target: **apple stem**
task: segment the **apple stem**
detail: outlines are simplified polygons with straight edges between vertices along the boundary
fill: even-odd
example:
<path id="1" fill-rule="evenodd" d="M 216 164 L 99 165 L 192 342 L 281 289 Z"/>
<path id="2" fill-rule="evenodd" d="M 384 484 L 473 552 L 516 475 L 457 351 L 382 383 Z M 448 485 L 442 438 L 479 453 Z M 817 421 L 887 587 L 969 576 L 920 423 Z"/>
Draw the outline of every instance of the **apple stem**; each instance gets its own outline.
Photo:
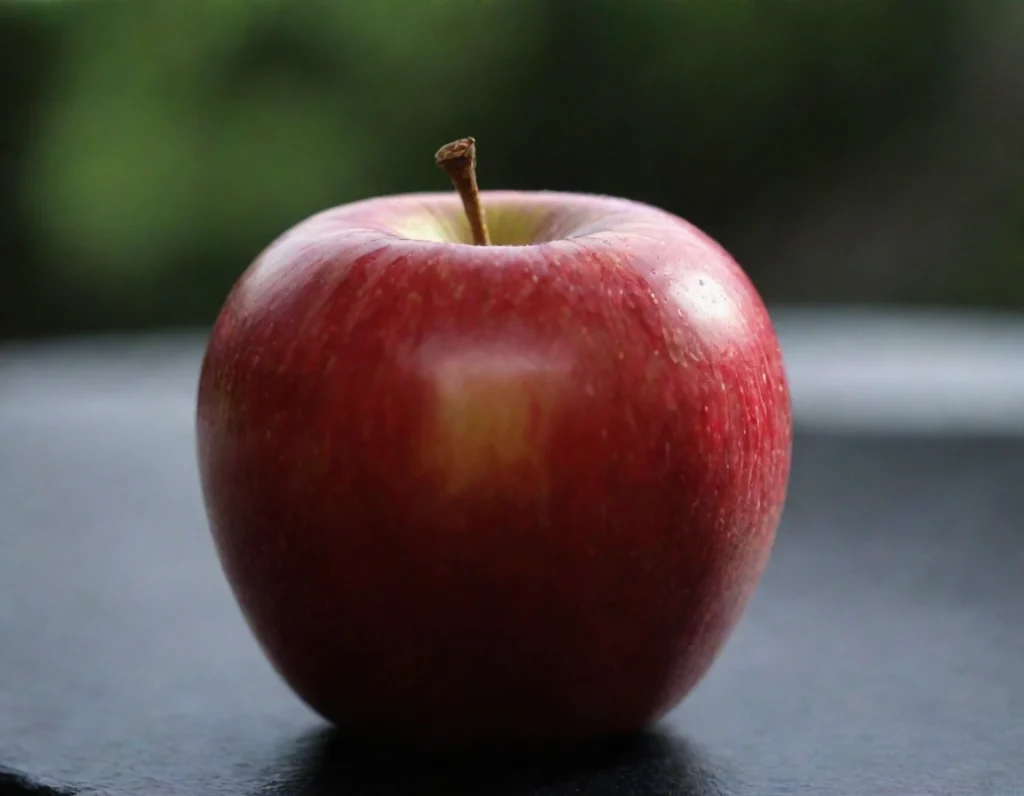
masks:
<path id="1" fill-rule="evenodd" d="M 480 195 L 476 175 L 476 157 L 475 138 L 467 137 L 449 143 L 439 149 L 435 156 L 435 163 L 447 173 L 460 197 L 472 231 L 474 245 L 491 245 L 485 213 L 480 200 Z"/>

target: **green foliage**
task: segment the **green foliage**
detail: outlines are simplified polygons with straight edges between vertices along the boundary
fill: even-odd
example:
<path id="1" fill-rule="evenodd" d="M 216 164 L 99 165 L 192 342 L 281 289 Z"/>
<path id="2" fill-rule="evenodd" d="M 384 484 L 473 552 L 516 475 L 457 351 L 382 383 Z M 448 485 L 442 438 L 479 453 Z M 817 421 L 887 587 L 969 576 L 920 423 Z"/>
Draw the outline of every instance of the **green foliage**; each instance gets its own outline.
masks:
<path id="1" fill-rule="evenodd" d="M 205 321 L 213 315 L 225 290 L 259 249 L 287 226 L 326 206 L 377 193 L 446 189 L 430 158 L 438 144 L 464 134 L 479 138 L 484 186 L 558 188 L 623 194 L 665 205 L 715 229 L 727 230 L 756 213 L 756 202 L 781 186 L 799 186 L 850 152 L 866 151 L 895 130 L 929 117 L 943 93 L 959 42 L 955 0 L 931 0 L 926 14 L 917 0 L 860 0 L 854 3 L 760 0 L 385 0 L 311 3 L 162 0 L 154 2 L 73 2 L 27 6 L 19 25 L 35 25 L 45 45 L 21 53 L 25 64 L 40 66 L 48 78 L 26 109 L 13 190 L 26 241 L 19 253 L 20 289 L 37 298 L 54 295 L 61 314 L 42 323 L 43 329 Z"/>

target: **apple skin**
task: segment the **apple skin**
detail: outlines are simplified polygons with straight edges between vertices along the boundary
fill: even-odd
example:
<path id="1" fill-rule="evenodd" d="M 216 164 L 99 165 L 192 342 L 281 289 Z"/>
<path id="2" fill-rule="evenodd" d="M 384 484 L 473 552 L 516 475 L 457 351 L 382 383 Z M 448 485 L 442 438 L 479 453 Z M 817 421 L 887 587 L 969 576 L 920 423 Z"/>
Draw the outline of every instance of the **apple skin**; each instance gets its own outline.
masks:
<path id="1" fill-rule="evenodd" d="M 234 286 L 213 328 L 201 370 L 197 418 L 198 459 L 205 502 L 219 556 L 248 622 L 276 670 L 312 708 L 344 730 L 411 741 L 455 745 L 511 742 L 564 744 L 633 731 L 655 722 L 682 699 L 705 674 L 737 622 L 767 563 L 785 498 L 791 461 L 791 401 L 776 335 L 758 292 L 726 252 L 687 222 L 656 208 L 622 199 L 563 193 L 483 192 L 495 241 L 530 245 L 470 246 L 460 202 L 453 194 L 411 194 L 366 200 L 325 211 L 298 224 L 266 248 Z"/>

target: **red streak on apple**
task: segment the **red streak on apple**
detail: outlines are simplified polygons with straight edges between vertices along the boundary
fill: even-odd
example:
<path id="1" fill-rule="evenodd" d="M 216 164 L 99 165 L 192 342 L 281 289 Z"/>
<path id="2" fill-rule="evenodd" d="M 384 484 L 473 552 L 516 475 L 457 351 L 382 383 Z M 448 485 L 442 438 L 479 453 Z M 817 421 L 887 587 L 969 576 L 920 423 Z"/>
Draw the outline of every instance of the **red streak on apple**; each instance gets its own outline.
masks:
<path id="1" fill-rule="evenodd" d="M 624 200 L 572 194 L 484 192 L 494 245 L 471 246 L 459 198 L 443 193 L 370 199 L 326 211 L 295 226 L 262 253 L 233 288 L 213 329 L 200 376 L 197 427 L 201 480 L 217 550 L 246 617 L 274 666 L 308 704 L 341 727 L 402 738 L 458 744 L 504 741 L 567 742 L 638 729 L 655 721 L 699 683 L 738 620 L 767 562 L 786 494 L 791 454 L 791 403 L 776 335 L 758 293 L 726 252 L 691 225 L 659 209 Z"/>

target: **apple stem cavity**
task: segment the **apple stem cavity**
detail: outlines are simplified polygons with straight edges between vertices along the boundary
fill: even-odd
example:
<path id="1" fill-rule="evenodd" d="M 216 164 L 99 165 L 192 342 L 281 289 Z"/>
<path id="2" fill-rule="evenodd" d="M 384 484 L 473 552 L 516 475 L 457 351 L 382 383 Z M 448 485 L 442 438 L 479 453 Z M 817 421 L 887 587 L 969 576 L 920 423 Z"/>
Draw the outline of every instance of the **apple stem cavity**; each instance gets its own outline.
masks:
<path id="1" fill-rule="evenodd" d="M 476 155 L 475 138 L 467 137 L 449 143 L 440 148 L 435 155 L 435 164 L 447 173 L 460 197 L 471 228 L 474 245 L 492 245 L 487 226 L 485 212 L 480 200 L 480 193 L 476 176 Z"/>

